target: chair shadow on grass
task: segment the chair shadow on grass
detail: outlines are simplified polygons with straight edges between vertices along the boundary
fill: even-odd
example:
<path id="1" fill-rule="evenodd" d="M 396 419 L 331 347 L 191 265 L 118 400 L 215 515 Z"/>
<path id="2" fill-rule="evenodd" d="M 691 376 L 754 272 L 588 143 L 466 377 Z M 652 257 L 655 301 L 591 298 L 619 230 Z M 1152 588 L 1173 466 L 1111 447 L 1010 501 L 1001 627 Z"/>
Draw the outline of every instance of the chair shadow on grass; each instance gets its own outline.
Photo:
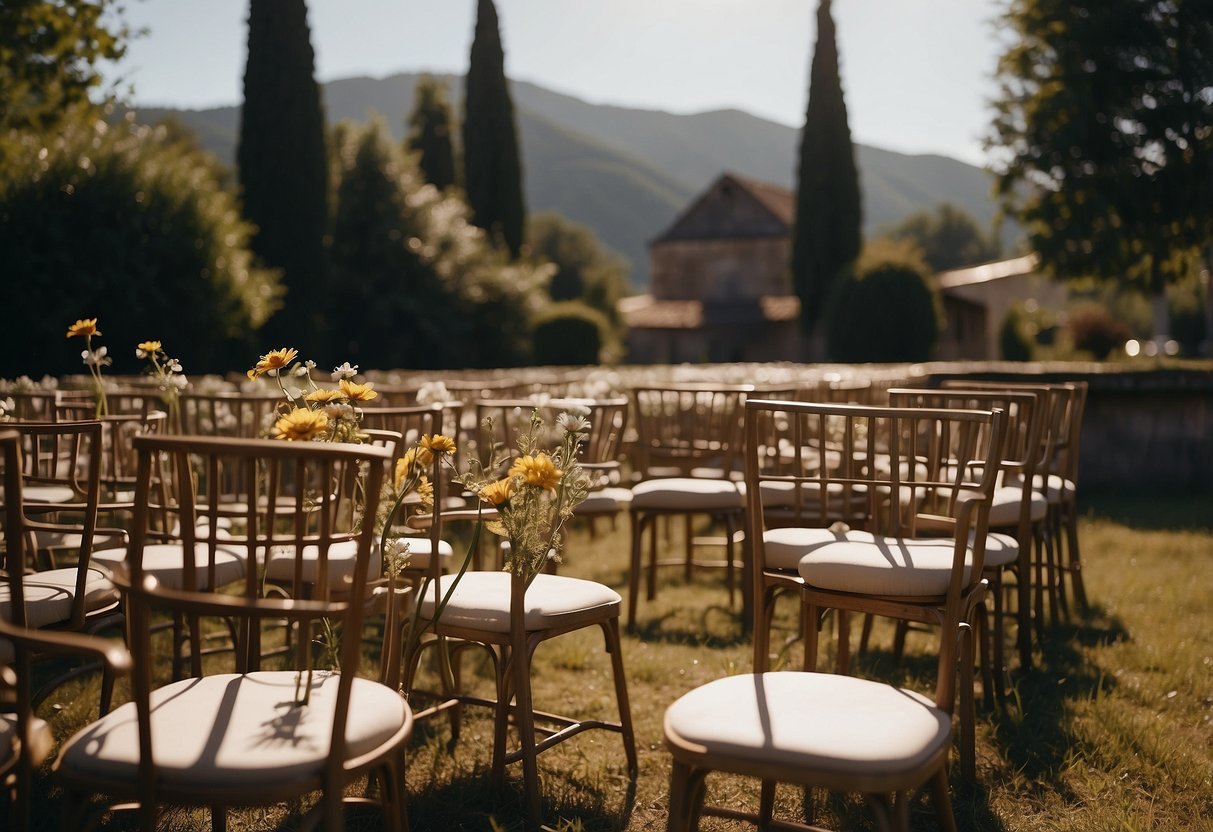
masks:
<path id="1" fill-rule="evenodd" d="M 751 643 L 751 634 L 743 630 L 740 610 L 731 608 L 726 605 L 713 604 L 702 608 L 694 619 L 686 617 L 686 611 L 671 609 L 655 615 L 641 618 L 634 628 L 625 628 L 625 633 L 643 642 L 679 645 L 691 645 L 714 649 L 732 648 Z M 725 622 L 724 628 L 720 626 L 721 620 Z"/>

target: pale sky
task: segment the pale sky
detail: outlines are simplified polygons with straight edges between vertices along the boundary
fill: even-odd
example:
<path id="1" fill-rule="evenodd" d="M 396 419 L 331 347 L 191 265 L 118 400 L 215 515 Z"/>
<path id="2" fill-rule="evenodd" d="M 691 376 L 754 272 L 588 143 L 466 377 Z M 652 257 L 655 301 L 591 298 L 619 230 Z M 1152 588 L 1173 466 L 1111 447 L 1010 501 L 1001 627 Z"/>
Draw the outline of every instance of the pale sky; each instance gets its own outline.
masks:
<path id="1" fill-rule="evenodd" d="M 807 102 L 809 62 L 815 38 L 817 0 L 496 0 L 508 75 L 594 102 L 686 113 L 732 107 L 799 128 Z M 989 124 L 994 71 L 1000 47 L 995 22 L 1009 0 L 833 0 L 843 86 L 853 138 L 860 143 L 908 153 L 939 153 L 981 165 L 985 158 L 980 141 Z M 128 22 L 149 32 L 134 42 L 116 72 L 133 86 L 135 103 L 197 108 L 239 103 L 245 62 L 248 0 L 135 0 L 126 4 Z M 309 21 L 319 81 L 359 75 L 381 77 L 403 71 L 466 72 L 476 0 L 309 0 Z"/>

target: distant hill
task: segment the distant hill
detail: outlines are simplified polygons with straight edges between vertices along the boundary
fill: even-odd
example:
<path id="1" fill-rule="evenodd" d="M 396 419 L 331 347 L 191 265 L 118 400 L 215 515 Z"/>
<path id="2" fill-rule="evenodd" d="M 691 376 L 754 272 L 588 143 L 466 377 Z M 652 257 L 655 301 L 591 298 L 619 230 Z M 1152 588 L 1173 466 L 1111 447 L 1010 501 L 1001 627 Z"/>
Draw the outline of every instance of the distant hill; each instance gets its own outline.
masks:
<path id="1" fill-rule="evenodd" d="M 592 228 L 601 241 L 631 262 L 633 284 L 640 290 L 648 285 L 647 242 L 662 232 L 685 206 L 725 170 L 794 188 L 799 130 L 734 110 L 679 115 L 658 111 L 593 104 L 525 82 L 512 83 L 521 141 L 528 211 L 554 211 Z M 871 234 L 915 212 L 949 200 L 989 229 L 996 209 L 989 174 L 964 162 L 937 155 L 908 155 L 860 145 L 856 147 L 862 187 L 865 232 Z M 413 88 L 420 75 L 409 73 L 378 79 L 359 77 L 336 80 L 325 85 L 324 100 L 329 121 L 364 120 L 374 111 L 382 115 L 397 138 L 402 137 L 404 121 L 413 106 Z M 235 106 L 202 110 L 138 109 L 139 120 L 154 122 L 170 115 L 197 132 L 203 145 L 225 163 L 233 166 L 240 111 Z M 462 102 L 462 77 L 446 77 L 457 113 Z"/>

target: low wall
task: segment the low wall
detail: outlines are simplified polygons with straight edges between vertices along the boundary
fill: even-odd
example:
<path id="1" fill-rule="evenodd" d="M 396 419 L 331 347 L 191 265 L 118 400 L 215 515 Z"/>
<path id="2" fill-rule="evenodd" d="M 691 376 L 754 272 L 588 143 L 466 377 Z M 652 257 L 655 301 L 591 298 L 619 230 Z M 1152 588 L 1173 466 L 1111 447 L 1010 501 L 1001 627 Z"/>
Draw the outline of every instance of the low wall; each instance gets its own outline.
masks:
<path id="1" fill-rule="evenodd" d="M 1090 386 L 1080 443 L 1080 483 L 1083 490 L 1135 492 L 1213 493 L 1213 367 L 1141 369 L 1114 365 L 1064 364 L 1019 365 L 997 364 L 925 365 L 929 385 L 943 378 L 1040 381 L 1086 380 Z"/>

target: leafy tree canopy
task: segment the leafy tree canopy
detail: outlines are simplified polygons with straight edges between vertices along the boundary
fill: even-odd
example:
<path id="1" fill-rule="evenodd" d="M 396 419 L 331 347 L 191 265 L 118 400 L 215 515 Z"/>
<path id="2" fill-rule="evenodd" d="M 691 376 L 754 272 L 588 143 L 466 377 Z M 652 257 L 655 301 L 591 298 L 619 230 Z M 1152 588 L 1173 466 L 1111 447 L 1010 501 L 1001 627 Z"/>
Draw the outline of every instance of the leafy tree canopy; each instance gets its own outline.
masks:
<path id="1" fill-rule="evenodd" d="M 941 203 L 934 212 L 926 210 L 912 214 L 890 230 L 888 236 L 894 239 L 907 239 L 917 244 L 928 266 L 937 272 L 995 260 L 1000 256 L 1000 248 L 993 238 L 984 234 L 971 216 L 953 204 Z"/>
<path id="2" fill-rule="evenodd" d="M 123 56 L 132 33 L 123 18 L 123 10 L 118 0 L 4 0 L 0 5 L 0 133 L 10 130 L 39 130 L 52 128 L 77 108 L 90 106 L 89 94 L 103 85 L 98 63 L 116 61 Z M 105 97 L 113 97 L 112 88 Z"/>
<path id="3" fill-rule="evenodd" d="M 613 329 L 619 329 L 620 322 L 617 303 L 629 291 L 626 263 L 603 248 L 591 229 L 554 213 L 534 215 L 528 223 L 528 245 L 532 255 L 549 261 L 557 268 L 549 286 L 549 294 L 553 301 L 579 300 L 603 314 Z"/>
<path id="4" fill-rule="evenodd" d="M 210 156 L 165 130 L 97 120 L 62 125 L 50 134 L 24 133 L 0 171 L 0 273 L 20 288 L 20 315 L 0 331 L 0 375 L 80 372 L 77 344 L 64 342 L 65 326 L 80 318 L 97 317 L 116 370 L 135 372 L 134 345 L 145 340 L 162 340 L 170 354 L 182 360 L 188 373 L 223 371 L 247 362 L 249 331 L 261 325 L 274 309 L 279 292 L 275 273 L 254 267 L 248 243 L 252 228 L 241 219 L 234 197 L 218 185 Z"/>
<path id="5" fill-rule="evenodd" d="M 1088 275 L 1137 281 L 1159 296 L 1165 284 L 1186 273 L 1193 248 L 1213 242 L 1213 13 L 1205 0 L 1013 0 L 1003 27 L 1017 37 L 998 63 L 1000 90 L 989 145 L 1000 165 L 999 194 L 1011 212 L 1024 226 L 1044 265 L 1060 276 Z"/>
<path id="6" fill-rule="evenodd" d="M 409 150 L 417 154 L 418 166 L 426 181 L 441 190 L 456 184 L 456 169 L 453 142 L 452 114 L 446 95 L 446 84 L 426 74 L 417 83 L 414 91 L 416 103 L 407 123 L 409 134 L 406 144 Z"/>

